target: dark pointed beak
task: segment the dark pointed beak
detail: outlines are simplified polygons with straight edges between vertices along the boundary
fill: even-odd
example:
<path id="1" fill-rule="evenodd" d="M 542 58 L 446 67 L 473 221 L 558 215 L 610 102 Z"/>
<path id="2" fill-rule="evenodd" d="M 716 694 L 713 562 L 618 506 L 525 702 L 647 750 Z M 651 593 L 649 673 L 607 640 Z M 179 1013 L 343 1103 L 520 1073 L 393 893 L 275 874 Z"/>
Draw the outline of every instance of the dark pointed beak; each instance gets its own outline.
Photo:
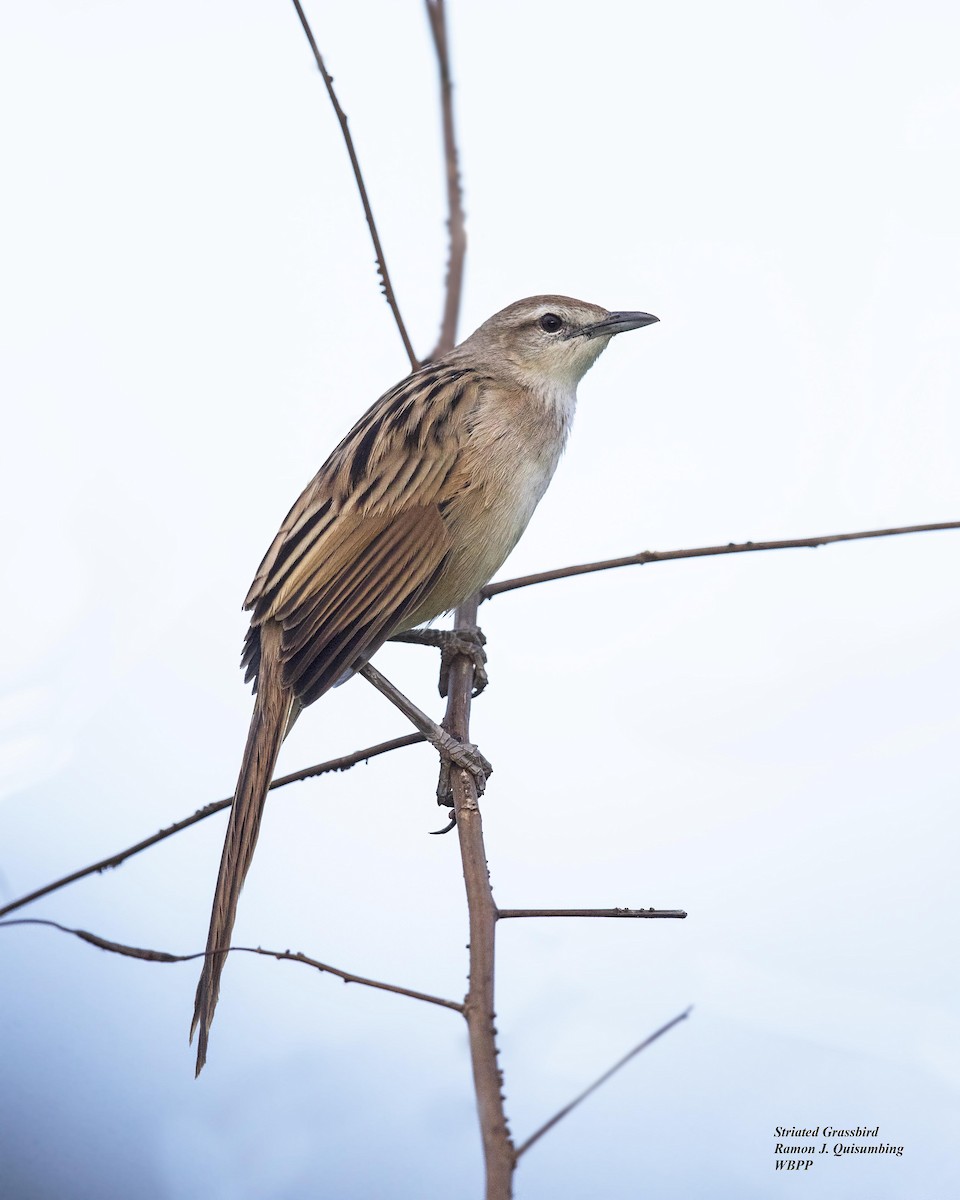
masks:
<path id="1" fill-rule="evenodd" d="M 643 312 L 611 312 L 599 321 L 584 328 L 581 332 L 582 336 L 589 338 L 601 336 L 611 336 L 626 331 L 643 327 L 658 322 L 659 318 L 651 314 Z"/>

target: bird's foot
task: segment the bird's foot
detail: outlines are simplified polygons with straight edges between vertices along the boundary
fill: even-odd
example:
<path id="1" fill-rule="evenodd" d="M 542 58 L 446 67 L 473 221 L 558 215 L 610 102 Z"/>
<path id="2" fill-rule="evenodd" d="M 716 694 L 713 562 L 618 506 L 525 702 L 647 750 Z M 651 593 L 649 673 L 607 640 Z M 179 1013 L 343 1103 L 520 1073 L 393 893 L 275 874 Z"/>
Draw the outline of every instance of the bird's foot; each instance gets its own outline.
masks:
<path id="1" fill-rule="evenodd" d="M 448 805 L 452 804 L 453 800 L 451 774 L 454 769 L 466 770 L 472 776 L 478 796 L 483 794 L 487 780 L 493 769 L 490 763 L 474 744 L 461 742 L 446 733 L 446 740 L 437 747 L 441 757 L 441 772 L 437 791 L 438 803 Z"/>
<path id="2" fill-rule="evenodd" d="M 455 769 L 465 770 L 472 776 L 478 796 L 483 794 L 487 780 L 493 769 L 490 763 L 474 744 L 461 742 L 446 733 L 446 740 L 441 744 L 435 744 L 441 756 L 441 764 L 437 790 L 437 804 L 453 810 L 454 802 L 452 774 Z M 456 826 L 456 815 L 451 811 L 451 818 L 449 823 L 443 830 L 433 831 L 439 834 L 447 833 Z"/>
<path id="3" fill-rule="evenodd" d="M 448 696 L 450 671 L 456 657 L 463 656 L 470 658 L 474 671 L 472 696 L 476 699 L 487 686 L 489 679 L 486 668 L 487 658 L 484 647 L 486 640 L 481 630 L 475 627 L 465 627 L 451 630 L 415 629 L 395 636 L 391 640 L 435 647 L 441 649 L 441 665 L 439 683 L 439 692 L 442 697 Z"/>

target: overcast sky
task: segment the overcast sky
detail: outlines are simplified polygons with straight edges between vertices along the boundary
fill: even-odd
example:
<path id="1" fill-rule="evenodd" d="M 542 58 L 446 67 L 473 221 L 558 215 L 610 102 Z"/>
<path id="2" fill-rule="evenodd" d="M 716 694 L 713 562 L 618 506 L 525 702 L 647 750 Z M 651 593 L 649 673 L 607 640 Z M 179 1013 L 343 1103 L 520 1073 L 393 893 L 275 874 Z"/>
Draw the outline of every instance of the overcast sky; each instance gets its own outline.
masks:
<path id="1" fill-rule="evenodd" d="M 522 1159 L 516 1196 L 764 1200 L 788 1186 L 773 1169 L 776 1126 L 873 1126 L 904 1155 L 817 1162 L 801 1186 L 819 1200 L 956 1195 L 957 1041 L 958 532 L 803 550 L 659 564 L 549 584 L 483 606 L 492 684 L 475 706 L 473 734 L 496 768 L 484 804 L 492 882 L 501 906 L 682 906 L 682 922 L 511 922 L 499 930 L 498 1015 L 509 1116 L 519 1141 L 651 1030 L 693 1004 L 692 1017 L 643 1054 Z M 233 789 L 252 702 L 237 670 L 246 586 L 285 512 L 346 428 L 407 366 L 383 298 L 340 135 L 292 7 L 287 2 L 37 3 L 5 6 L 0 21 L 3 453 L 2 901 L 131 843 Z M 470 241 L 461 334 L 518 297 L 549 291 L 658 314 L 661 324 L 618 338 L 584 381 L 569 453 L 504 575 L 641 551 L 960 519 L 960 91 L 955 4 L 451 2 L 449 17 Z M 479 1196 L 482 1172 L 464 1029 L 457 1015 L 257 957 L 229 963 L 202 1080 L 185 1041 L 198 969 L 125 960 L 38 926 L 2 931 L 0 1193 L 17 1199 L 196 1200 Z M 239 910 L 237 943 L 301 951 L 356 972 L 458 999 L 465 989 L 465 917 L 456 841 L 435 837 L 435 757 L 422 746 L 274 794 Z M 428 352 L 439 325 L 445 254 L 443 173 L 432 46 L 419 4 L 307 5 L 358 144 L 399 299 L 417 349 Z M 202 949 L 225 823 L 222 815 L 23 911 L 176 954 Z M 402 717 L 359 679 L 306 712 L 281 754 L 281 773 L 405 732 Z M 439 715 L 435 652 L 398 645 L 376 661 L 420 705 Z"/>

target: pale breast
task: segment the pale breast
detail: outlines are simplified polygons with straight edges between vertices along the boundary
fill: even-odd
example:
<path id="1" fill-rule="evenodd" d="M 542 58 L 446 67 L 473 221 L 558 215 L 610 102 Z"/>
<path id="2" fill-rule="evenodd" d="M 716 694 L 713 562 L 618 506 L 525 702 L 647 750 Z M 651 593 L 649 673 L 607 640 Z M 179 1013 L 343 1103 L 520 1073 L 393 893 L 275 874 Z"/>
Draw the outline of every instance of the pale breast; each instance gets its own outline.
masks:
<path id="1" fill-rule="evenodd" d="M 464 451 L 463 487 L 442 509 L 452 544 L 447 565 L 436 586 L 407 627 L 420 623 L 452 609 L 489 581 L 502 565 L 521 537 L 553 476 L 566 441 L 576 395 L 564 398 L 563 406 L 545 402 L 542 397 L 492 388 L 476 411 Z"/>

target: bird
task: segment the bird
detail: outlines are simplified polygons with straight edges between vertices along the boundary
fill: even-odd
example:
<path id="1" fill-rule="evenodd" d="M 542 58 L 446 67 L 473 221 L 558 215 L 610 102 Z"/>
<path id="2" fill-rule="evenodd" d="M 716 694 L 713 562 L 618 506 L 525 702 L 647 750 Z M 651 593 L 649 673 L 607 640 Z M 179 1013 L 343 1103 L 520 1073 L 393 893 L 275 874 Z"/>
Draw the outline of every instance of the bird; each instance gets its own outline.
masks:
<path id="1" fill-rule="evenodd" d="M 612 310 L 557 294 L 521 299 L 496 313 L 456 347 L 417 368 L 377 400 L 343 438 L 291 508 L 260 565 L 243 605 L 252 614 L 240 664 L 254 687 L 255 702 L 224 843 L 190 1036 L 198 1033 L 196 1075 L 202 1070 L 240 893 L 254 853 L 266 797 L 282 741 L 302 709 L 365 665 L 385 641 L 451 611 L 490 580 L 519 540 L 553 476 L 573 422 L 579 382 L 616 334 L 658 322 L 647 312 Z"/>

